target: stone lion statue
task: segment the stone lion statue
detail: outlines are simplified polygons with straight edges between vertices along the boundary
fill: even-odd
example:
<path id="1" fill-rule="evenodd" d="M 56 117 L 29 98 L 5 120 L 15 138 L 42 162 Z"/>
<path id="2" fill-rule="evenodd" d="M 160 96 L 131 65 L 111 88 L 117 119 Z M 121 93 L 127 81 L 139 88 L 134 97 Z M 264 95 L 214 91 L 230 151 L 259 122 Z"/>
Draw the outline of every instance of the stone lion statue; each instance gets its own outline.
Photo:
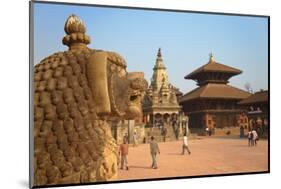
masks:
<path id="1" fill-rule="evenodd" d="M 34 186 L 46 185 L 95 182 L 112 180 L 117 178 L 117 148 L 116 141 L 112 138 L 110 126 L 108 122 L 112 119 L 120 118 L 125 119 L 133 119 L 141 114 L 141 100 L 146 89 L 147 85 L 142 72 L 127 73 L 125 60 L 117 53 L 91 49 L 86 46 L 90 43 L 90 39 L 85 33 L 86 29 L 82 21 L 76 15 L 71 15 L 67 20 L 64 28 L 67 35 L 63 39 L 63 44 L 68 46 L 70 50 L 56 53 L 44 59 L 34 67 L 34 127 L 33 131 L 34 139 Z"/>

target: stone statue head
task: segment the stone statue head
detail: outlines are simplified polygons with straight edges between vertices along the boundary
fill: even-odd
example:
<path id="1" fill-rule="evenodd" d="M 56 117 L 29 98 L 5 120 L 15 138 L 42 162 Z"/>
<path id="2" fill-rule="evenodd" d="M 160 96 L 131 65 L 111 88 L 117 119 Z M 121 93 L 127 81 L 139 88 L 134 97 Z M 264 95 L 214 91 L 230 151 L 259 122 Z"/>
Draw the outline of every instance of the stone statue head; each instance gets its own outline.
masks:
<path id="1" fill-rule="evenodd" d="M 148 85 L 144 78 L 144 74 L 141 72 L 136 72 L 128 73 L 126 70 L 126 62 L 119 54 L 112 52 L 108 52 L 97 50 L 89 56 L 86 65 L 86 75 L 96 106 L 95 106 L 97 114 L 103 118 L 111 119 L 116 117 L 128 119 L 133 119 L 141 114 L 141 101 L 144 93 Z M 65 27 L 65 31 L 68 35 L 64 37 L 63 42 L 66 45 L 71 49 L 80 49 L 87 48 L 86 45 L 90 42 L 90 38 L 85 35 L 86 28 L 81 20 L 76 15 L 71 15 L 66 22 Z"/>

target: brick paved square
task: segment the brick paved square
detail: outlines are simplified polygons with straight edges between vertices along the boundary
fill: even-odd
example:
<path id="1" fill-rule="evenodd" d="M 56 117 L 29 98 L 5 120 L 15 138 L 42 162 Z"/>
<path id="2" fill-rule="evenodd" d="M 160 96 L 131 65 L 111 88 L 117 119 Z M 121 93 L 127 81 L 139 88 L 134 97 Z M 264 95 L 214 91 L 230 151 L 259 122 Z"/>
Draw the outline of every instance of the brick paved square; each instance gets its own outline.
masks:
<path id="1" fill-rule="evenodd" d="M 136 147 L 130 147 L 128 160 L 129 162 L 130 170 L 119 170 L 118 175 L 118 180 L 142 179 L 151 178 L 159 178 L 168 177 L 187 176 L 210 175 L 216 174 L 237 173 L 257 172 L 268 171 L 268 140 L 262 140 L 258 141 L 258 146 L 254 147 L 248 147 L 248 143 L 247 139 L 212 137 L 202 137 L 199 139 L 189 140 L 189 147 L 191 151 L 191 155 L 186 154 L 181 156 L 182 148 L 182 141 L 176 141 L 163 143 L 159 143 L 161 154 L 157 156 L 158 169 L 151 169 L 151 158 L 149 148 L 149 144 L 141 144 Z"/>

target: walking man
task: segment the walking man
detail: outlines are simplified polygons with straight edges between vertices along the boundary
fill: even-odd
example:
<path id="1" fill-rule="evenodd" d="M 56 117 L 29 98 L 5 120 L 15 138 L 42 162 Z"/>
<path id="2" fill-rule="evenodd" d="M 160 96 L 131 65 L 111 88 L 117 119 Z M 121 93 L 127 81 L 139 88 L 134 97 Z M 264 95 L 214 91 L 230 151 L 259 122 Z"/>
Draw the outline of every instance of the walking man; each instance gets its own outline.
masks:
<path id="1" fill-rule="evenodd" d="M 150 149 L 151 154 L 152 158 L 152 167 L 153 169 L 157 169 L 158 168 L 157 165 L 156 156 L 158 152 L 160 155 L 160 149 L 159 151 L 158 143 L 155 141 L 153 136 L 151 136 Z"/>
<path id="2" fill-rule="evenodd" d="M 255 129 L 253 129 L 252 131 L 253 139 L 252 137 L 253 143 L 254 144 L 252 145 L 257 146 L 258 135 Z"/>
<path id="3" fill-rule="evenodd" d="M 182 154 L 183 156 L 185 152 L 186 149 L 189 155 L 191 154 L 191 153 L 188 147 L 188 138 L 186 134 L 185 134 L 183 138 Z"/>
<path id="4" fill-rule="evenodd" d="M 125 165 L 126 170 L 129 170 L 128 163 L 128 158 L 127 160 L 129 146 L 128 143 L 127 139 L 125 136 L 123 139 L 123 144 L 120 145 L 119 152 L 119 157 L 121 154 L 121 169 L 125 168 L 124 167 Z"/>

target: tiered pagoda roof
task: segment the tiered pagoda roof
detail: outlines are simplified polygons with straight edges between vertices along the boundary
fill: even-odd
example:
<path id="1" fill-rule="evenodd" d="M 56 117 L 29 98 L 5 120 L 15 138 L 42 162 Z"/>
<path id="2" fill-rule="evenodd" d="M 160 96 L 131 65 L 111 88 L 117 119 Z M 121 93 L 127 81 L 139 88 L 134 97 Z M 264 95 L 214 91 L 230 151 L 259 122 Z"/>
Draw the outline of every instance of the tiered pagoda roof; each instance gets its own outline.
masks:
<path id="1" fill-rule="evenodd" d="M 208 63 L 202 66 L 184 77 L 186 79 L 192 79 L 196 81 L 197 81 L 197 85 L 201 86 L 207 83 L 222 83 L 226 84 L 231 77 L 239 74 L 243 72 L 242 71 L 238 69 L 229 66 L 223 65 L 225 64 L 217 63 L 214 59 L 213 54 L 210 54 L 210 59 Z"/>
<path id="2" fill-rule="evenodd" d="M 214 83 L 210 83 L 200 87 L 198 87 L 190 92 L 184 95 L 180 100 L 180 102 L 187 101 L 194 99 L 204 98 L 221 99 L 243 99 L 249 97 L 250 94 L 249 93 L 237 88 L 233 87 L 229 85 L 218 84 Z"/>
<path id="3" fill-rule="evenodd" d="M 214 62 L 209 61 L 208 63 L 202 66 L 191 73 L 185 76 L 184 78 L 187 79 L 196 79 L 198 75 L 202 73 L 213 72 L 219 72 L 226 73 L 234 75 L 232 76 L 242 73 L 242 71 L 238 69 L 228 66 L 225 65 L 220 63 Z"/>
<path id="4" fill-rule="evenodd" d="M 202 66 L 183 78 L 187 79 L 191 79 L 196 81 L 199 87 L 184 95 L 180 100 L 180 102 L 189 101 L 189 100 L 206 98 L 219 99 L 243 99 L 249 97 L 250 93 L 234 87 L 227 85 L 229 78 L 230 78 L 243 72 L 238 69 L 216 62 L 212 54 L 210 54 L 210 59 L 208 63 Z"/>

